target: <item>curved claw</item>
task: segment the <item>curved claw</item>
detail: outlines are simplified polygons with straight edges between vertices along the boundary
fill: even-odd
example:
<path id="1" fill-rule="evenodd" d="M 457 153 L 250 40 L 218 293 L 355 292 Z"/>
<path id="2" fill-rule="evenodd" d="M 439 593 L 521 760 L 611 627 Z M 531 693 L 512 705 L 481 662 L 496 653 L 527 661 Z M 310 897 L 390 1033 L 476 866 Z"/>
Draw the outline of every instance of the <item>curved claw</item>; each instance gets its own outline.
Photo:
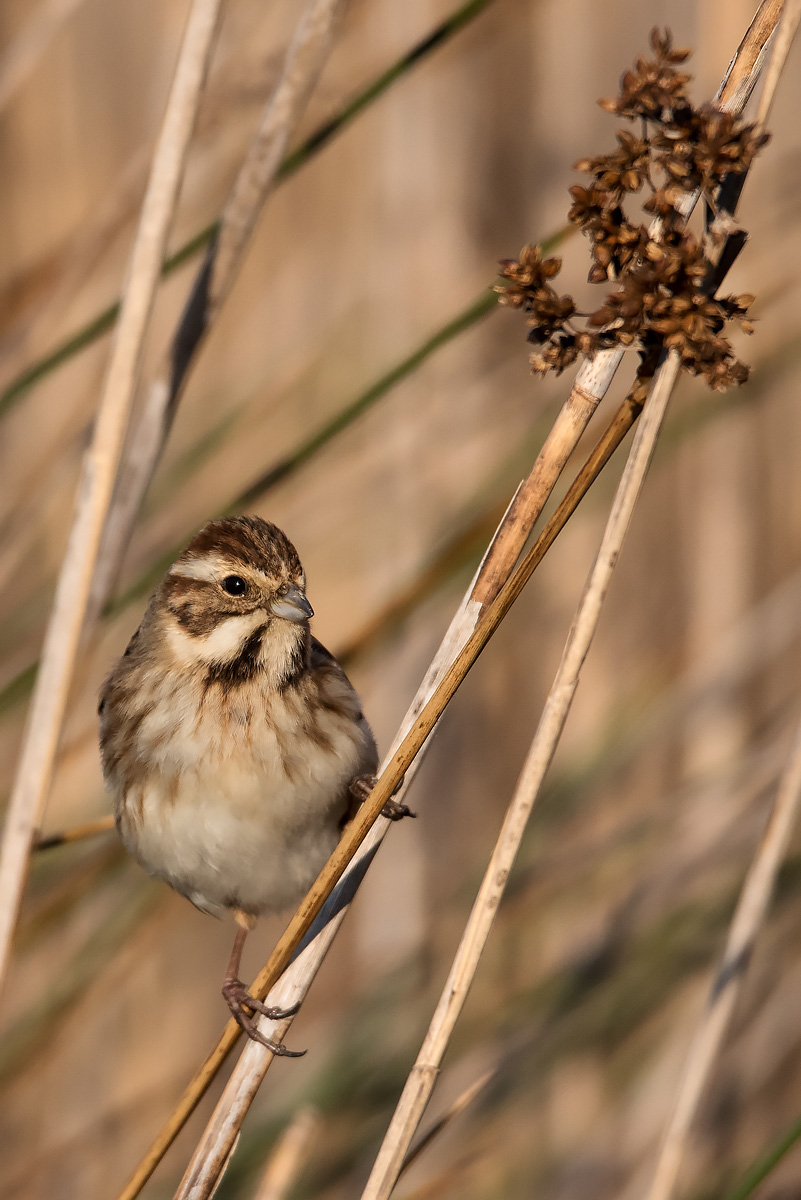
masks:
<path id="1" fill-rule="evenodd" d="M 260 1000 L 249 993 L 244 983 L 237 979 L 225 981 L 222 988 L 222 995 L 231 1009 L 246 1007 L 267 1017 L 272 1020 L 282 1020 L 296 1015 L 300 1007 L 299 1003 L 284 1010 L 278 1007 L 269 1007 Z"/>
<path id="2" fill-rule="evenodd" d="M 250 995 L 244 984 L 238 980 L 226 980 L 221 991 L 233 1017 L 250 1039 L 264 1046 L 277 1056 L 297 1058 L 305 1055 L 306 1051 L 291 1051 L 282 1043 L 274 1042 L 262 1034 L 246 1009 L 262 1014 L 272 1020 L 281 1020 L 295 1015 L 299 1008 L 299 1004 L 287 1009 L 266 1006 L 263 1002 Z"/>
<path id="3" fill-rule="evenodd" d="M 396 821 L 406 817 L 414 818 L 417 814 L 405 804 L 393 798 L 401 788 L 404 781 L 402 777 L 395 788 L 392 796 L 382 808 L 381 815 L 388 819 Z M 376 784 L 377 775 L 355 777 L 349 785 L 349 790 L 359 806 L 366 800 Z M 350 816 L 356 814 L 351 812 Z"/>
<path id="4" fill-rule="evenodd" d="M 382 816 L 393 821 L 401 820 L 405 817 L 416 818 L 417 814 L 410 809 L 406 804 L 390 798 L 384 806 L 381 811 Z"/>
<path id="5" fill-rule="evenodd" d="M 300 1058 L 306 1055 L 307 1050 L 293 1051 L 287 1048 L 283 1043 L 275 1042 L 261 1034 L 251 1019 L 243 1013 L 237 1015 L 235 1012 L 234 1016 L 240 1026 L 250 1039 L 262 1045 L 272 1052 L 275 1056 L 280 1057 Z"/>

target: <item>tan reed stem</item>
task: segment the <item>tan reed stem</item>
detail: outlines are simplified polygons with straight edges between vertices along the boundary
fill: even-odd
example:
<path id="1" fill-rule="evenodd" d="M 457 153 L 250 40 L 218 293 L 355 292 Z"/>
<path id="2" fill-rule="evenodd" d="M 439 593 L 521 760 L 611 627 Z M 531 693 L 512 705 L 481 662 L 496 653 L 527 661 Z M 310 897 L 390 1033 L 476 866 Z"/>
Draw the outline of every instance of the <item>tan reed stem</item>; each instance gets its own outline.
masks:
<path id="1" fill-rule="evenodd" d="M 601 548 L 566 647 L 565 654 L 506 821 L 449 978 L 420 1055 L 404 1091 L 364 1195 L 371 1199 L 389 1195 L 397 1180 L 399 1168 L 438 1075 L 441 1059 L 472 979 L 533 804 L 558 741 L 577 684 L 579 671 L 597 623 L 601 604 L 652 453 L 666 406 L 679 372 L 679 362 L 673 354 L 659 371 L 648 410 L 657 412 L 652 422 L 642 422 L 615 500 Z M 740 88 L 743 104 L 751 89 Z M 762 56 L 756 56 L 756 70 Z M 763 26 L 762 36 L 770 36 Z"/>
<path id="2" fill-rule="evenodd" d="M 0 861 L 0 983 L 4 977 L 28 867 L 31 844 L 48 793 L 105 517 L 108 510 L 139 373 L 143 346 L 195 118 L 215 35 L 222 0 L 193 0 L 166 112 L 159 136 L 128 273 L 123 302 L 89 451 L 85 457 L 72 529 L 60 573 L 6 821 Z"/>
<path id="3" fill-rule="evenodd" d="M 756 121 L 761 126 L 766 125 L 775 96 L 779 80 L 786 63 L 789 52 L 801 19 L 801 0 L 785 0 L 781 7 L 781 17 L 774 46 L 766 74 L 765 83 L 758 107 Z"/>
<path id="4" fill-rule="evenodd" d="M 167 353 L 150 388 L 137 428 L 126 449 L 112 505 L 103 533 L 102 551 L 95 570 L 86 627 L 94 624 L 110 594 L 146 491 L 161 456 L 188 373 L 235 280 L 254 227 L 276 180 L 290 139 L 327 60 L 332 45 L 335 24 L 345 0 L 309 0 L 285 56 L 282 72 L 263 114 L 262 119 L 238 173 L 221 218 L 219 230 L 204 256 Z"/>
<path id="5" fill-rule="evenodd" d="M 67 829 L 49 834 L 37 834 L 31 850 L 39 851 L 53 848 L 96 836 L 114 829 L 114 816 L 109 814 L 95 820 L 73 826 Z"/>
<path id="6" fill-rule="evenodd" d="M 697 1109 L 723 1041 L 759 931 L 764 921 L 777 876 L 801 802 L 801 728 L 799 724 L 770 818 L 747 875 L 730 927 L 723 957 L 692 1040 L 651 1185 L 646 1200 L 671 1200 Z"/>
<path id="7" fill-rule="evenodd" d="M 399 1179 L 416 1160 L 450 1123 L 453 1119 L 466 1110 L 497 1075 L 497 1068 L 493 1067 L 477 1079 L 457 1097 L 411 1149 L 407 1153 L 399 1170 Z"/>
<path id="8" fill-rule="evenodd" d="M 716 99 L 721 108 L 738 113 L 743 111 L 760 76 L 768 44 L 777 26 L 782 13 L 784 0 L 762 0 L 748 29 L 729 67 Z"/>
<path id="9" fill-rule="evenodd" d="M 680 372 L 679 356 L 672 351 L 655 378 L 612 506 L 600 547 L 570 630 L 561 661 L 521 775 L 424 1042 L 404 1088 L 362 1196 L 362 1200 L 386 1200 L 394 1187 L 404 1158 L 432 1092 L 448 1042 L 472 982 L 531 813 L 562 732 L 578 684 L 580 671 L 597 627 L 603 602 L 656 444 L 669 399 Z"/>

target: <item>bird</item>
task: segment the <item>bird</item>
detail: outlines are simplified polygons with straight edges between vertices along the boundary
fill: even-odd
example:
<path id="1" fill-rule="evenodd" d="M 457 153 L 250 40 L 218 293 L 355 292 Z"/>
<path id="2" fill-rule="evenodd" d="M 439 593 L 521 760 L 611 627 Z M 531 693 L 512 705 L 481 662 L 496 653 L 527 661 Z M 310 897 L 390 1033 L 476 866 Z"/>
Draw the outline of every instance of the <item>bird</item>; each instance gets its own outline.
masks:
<path id="1" fill-rule="evenodd" d="M 150 874 L 165 881 L 202 911 L 219 918 L 231 912 L 238 927 L 221 991 L 234 1017 L 249 1037 L 279 1054 L 298 1054 L 264 1036 L 256 1026 L 258 1012 L 278 1020 L 291 1012 L 270 1008 L 250 994 L 239 976 L 245 938 L 260 916 L 294 906 L 306 892 L 335 847 L 343 829 L 371 789 L 378 766 L 377 745 L 358 696 L 336 658 L 311 634 L 305 574 L 295 547 L 278 527 L 255 515 L 211 520 L 196 534 L 163 577 L 125 651 L 102 686 L 99 705 L 100 745 L 104 777 L 112 798 L 117 829 L 126 848 Z M 392 818 L 413 814 L 393 799 L 384 813 Z"/>

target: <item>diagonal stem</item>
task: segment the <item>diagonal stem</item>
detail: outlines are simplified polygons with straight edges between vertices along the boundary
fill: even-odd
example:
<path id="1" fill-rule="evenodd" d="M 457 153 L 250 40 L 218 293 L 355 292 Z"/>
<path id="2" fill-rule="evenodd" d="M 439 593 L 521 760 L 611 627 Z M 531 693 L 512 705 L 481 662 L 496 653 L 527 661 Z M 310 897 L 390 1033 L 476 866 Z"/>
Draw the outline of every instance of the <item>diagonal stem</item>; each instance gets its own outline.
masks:
<path id="1" fill-rule="evenodd" d="M 362 1196 L 362 1200 L 388 1200 L 438 1076 L 441 1062 L 479 963 L 531 813 L 560 738 L 579 682 L 580 672 L 598 624 L 604 600 L 652 457 L 669 399 L 680 372 L 679 356 L 673 351 L 657 374 L 610 511 L 602 540 L 570 630 L 561 661 L 515 791 L 448 976 L 418 1057 L 409 1075 Z"/>

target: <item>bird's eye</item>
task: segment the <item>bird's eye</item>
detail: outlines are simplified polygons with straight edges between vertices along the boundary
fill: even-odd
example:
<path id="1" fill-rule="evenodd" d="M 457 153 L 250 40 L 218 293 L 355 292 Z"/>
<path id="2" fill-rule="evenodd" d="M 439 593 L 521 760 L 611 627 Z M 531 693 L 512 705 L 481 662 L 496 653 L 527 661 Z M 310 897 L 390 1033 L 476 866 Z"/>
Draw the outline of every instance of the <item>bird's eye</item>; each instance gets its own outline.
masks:
<path id="1" fill-rule="evenodd" d="M 237 575 L 232 575 L 225 577 L 222 581 L 222 586 L 225 592 L 232 596 L 241 596 L 245 594 L 247 590 L 247 585 L 245 580 L 241 577 Z"/>

